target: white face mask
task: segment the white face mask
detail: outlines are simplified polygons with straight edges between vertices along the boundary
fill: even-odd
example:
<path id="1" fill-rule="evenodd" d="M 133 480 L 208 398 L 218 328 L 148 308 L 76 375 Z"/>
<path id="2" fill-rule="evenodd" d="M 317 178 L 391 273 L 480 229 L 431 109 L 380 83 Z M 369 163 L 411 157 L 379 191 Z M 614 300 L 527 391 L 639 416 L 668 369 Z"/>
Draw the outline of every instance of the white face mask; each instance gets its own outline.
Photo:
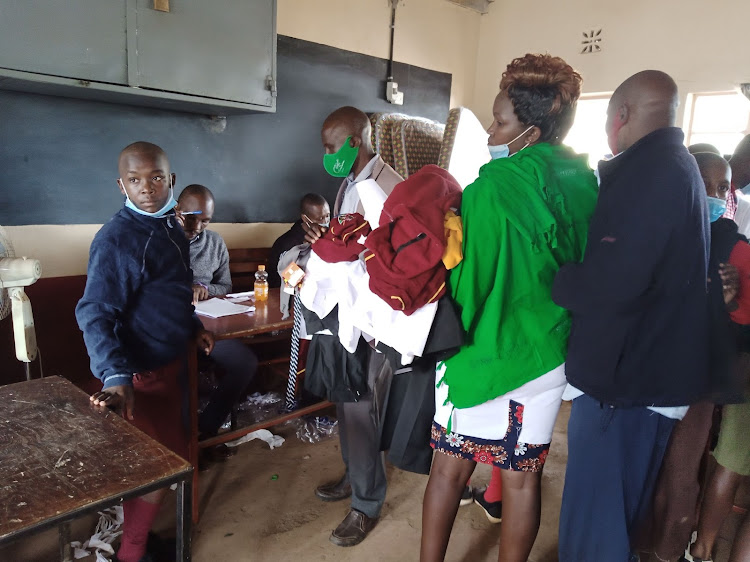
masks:
<path id="1" fill-rule="evenodd" d="M 510 156 L 510 152 L 509 145 L 517 140 L 534 127 L 530 125 L 528 128 L 508 143 L 507 144 L 493 145 L 488 145 L 488 147 L 491 157 L 493 160 Z M 519 152 L 529 146 L 528 141 L 519 151 Z"/>
<path id="2" fill-rule="evenodd" d="M 125 206 L 130 209 L 144 216 L 155 218 L 162 218 L 165 214 L 176 206 L 177 202 L 174 197 L 174 193 L 171 175 L 170 176 L 170 197 L 162 208 L 155 212 L 147 212 L 137 207 L 129 198 L 123 184 L 121 179 L 118 179 L 126 196 Z"/>

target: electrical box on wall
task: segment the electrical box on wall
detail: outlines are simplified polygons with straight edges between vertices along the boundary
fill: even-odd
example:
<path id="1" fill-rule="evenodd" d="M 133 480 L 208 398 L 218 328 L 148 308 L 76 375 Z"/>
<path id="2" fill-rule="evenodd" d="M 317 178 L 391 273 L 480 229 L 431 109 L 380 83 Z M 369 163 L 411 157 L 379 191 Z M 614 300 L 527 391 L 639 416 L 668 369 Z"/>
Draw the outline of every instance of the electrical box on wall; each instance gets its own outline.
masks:
<path id="1" fill-rule="evenodd" d="M 398 83 L 391 81 L 387 82 L 386 99 L 391 103 L 395 105 L 403 105 L 404 101 L 404 93 L 398 91 Z"/>
<path id="2" fill-rule="evenodd" d="M 276 0 L 257 0 L 238 2 L 234 0 L 182 0 L 175 2 L 160 0 L 67 0 L 63 2 L 17 2 L 13 0 L 0 0 L 0 88 L 5 89 L 163 108 L 216 115 L 249 112 L 274 112 L 276 99 Z"/>

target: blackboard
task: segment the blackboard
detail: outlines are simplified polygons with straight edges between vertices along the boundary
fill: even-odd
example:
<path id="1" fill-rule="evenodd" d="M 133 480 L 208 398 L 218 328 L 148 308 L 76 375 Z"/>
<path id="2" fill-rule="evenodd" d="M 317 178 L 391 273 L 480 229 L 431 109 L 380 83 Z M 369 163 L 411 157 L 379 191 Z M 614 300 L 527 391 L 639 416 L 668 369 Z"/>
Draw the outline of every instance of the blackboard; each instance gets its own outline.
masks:
<path id="1" fill-rule="evenodd" d="M 325 116 L 342 105 L 354 105 L 366 112 L 396 111 L 444 122 L 449 109 L 451 75 L 404 64 L 394 64 L 394 78 L 405 93 L 404 106 L 393 106 L 384 100 L 387 60 L 283 36 L 278 36 L 278 96 L 276 113 L 228 116 L 223 132 L 220 123 L 210 118 L 186 113 L 0 90 L 0 225 L 46 224 L 80 224 L 105 222 L 123 203 L 115 182 L 117 156 L 124 146 L 139 139 L 153 142 L 166 149 L 179 187 L 200 182 L 213 190 L 217 199 L 216 222 L 287 222 L 296 219 L 298 199 L 306 192 L 320 192 L 332 201 L 339 183 L 323 171 L 320 127 Z"/>

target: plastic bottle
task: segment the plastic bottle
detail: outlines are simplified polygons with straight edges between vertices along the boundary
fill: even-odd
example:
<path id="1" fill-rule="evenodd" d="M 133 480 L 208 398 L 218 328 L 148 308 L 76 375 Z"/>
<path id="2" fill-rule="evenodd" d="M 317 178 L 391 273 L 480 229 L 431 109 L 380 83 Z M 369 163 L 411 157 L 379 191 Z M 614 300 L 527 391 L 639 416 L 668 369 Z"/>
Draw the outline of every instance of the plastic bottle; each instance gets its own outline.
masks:
<path id="1" fill-rule="evenodd" d="M 265 269 L 265 265 L 259 265 L 258 270 L 255 274 L 254 290 L 256 302 L 268 301 L 269 284 L 268 283 L 268 274 Z"/>

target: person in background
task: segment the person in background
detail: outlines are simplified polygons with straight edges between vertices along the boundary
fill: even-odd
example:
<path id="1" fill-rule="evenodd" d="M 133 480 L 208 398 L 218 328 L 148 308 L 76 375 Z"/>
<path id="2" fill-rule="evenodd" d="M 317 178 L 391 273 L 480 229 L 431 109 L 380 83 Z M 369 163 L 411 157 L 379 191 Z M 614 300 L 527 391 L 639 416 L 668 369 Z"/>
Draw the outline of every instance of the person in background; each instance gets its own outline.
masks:
<path id="1" fill-rule="evenodd" d="M 571 126 L 581 89 L 581 76 L 560 57 L 528 54 L 512 61 L 504 72 L 493 108 L 494 121 L 488 130 L 488 144 L 493 160 L 481 168 L 478 179 L 464 190 L 461 208 L 463 223 L 463 260 L 450 274 L 451 295 L 458 306 L 468 342 L 437 368 L 435 399 L 436 409 L 432 430 L 432 443 L 435 453 L 423 504 L 421 562 L 443 561 L 465 484 L 479 462 L 501 468 L 504 509 L 498 561 L 526 562 L 539 529 L 541 508 L 541 479 L 565 385 L 565 360 L 571 314 L 551 301 L 550 288 L 560 265 L 583 258 L 588 226 L 596 201 L 596 179 L 585 158 L 561 144 Z"/>
<path id="2" fill-rule="evenodd" d="M 386 357 L 371 349 L 368 364 L 368 391 L 356 402 L 340 403 L 336 405 L 340 431 L 341 452 L 346 470 L 343 476 L 336 480 L 319 486 L 314 492 L 323 501 L 341 501 L 351 496 L 351 509 L 329 538 L 337 546 L 353 546 L 363 541 L 377 523 L 386 496 L 387 484 L 383 454 L 380 450 L 380 421 L 377 413 L 385 411 L 392 373 Z M 330 114 L 323 123 L 321 136 L 324 152 L 324 168 L 334 177 L 343 178 L 333 210 L 333 216 L 357 212 L 364 214 L 356 186 L 358 182 L 373 178 L 387 197 L 403 179 L 373 151 L 371 140 L 371 125 L 367 115 L 354 107 L 342 107 Z M 303 222 L 302 226 L 306 233 L 305 240 L 313 244 L 322 237 L 325 229 L 316 224 Z"/>
<path id="3" fill-rule="evenodd" d="M 616 89 L 608 104 L 606 130 L 614 158 L 599 163 L 600 191 L 582 264 L 567 264 L 558 271 L 552 290 L 552 300 L 571 311 L 573 320 L 566 366 L 569 387 L 563 397 L 573 401 L 568 430 L 569 452 L 560 518 L 559 555 L 561 562 L 628 560 L 632 554 L 634 534 L 650 507 L 655 484 L 673 427 L 685 414 L 689 405 L 705 399 L 710 385 L 707 280 L 710 234 L 705 189 L 697 165 L 683 144 L 684 134 L 675 124 L 679 93 L 673 79 L 662 71 L 646 70 L 631 76 Z"/>
<path id="4" fill-rule="evenodd" d="M 309 193 L 302 197 L 300 204 L 300 217 L 287 232 L 282 235 L 274 242 L 269 259 L 269 288 L 278 288 L 281 284 L 281 278 L 277 268 L 281 255 L 294 247 L 304 243 L 306 233 L 302 226 L 303 221 L 319 225 L 325 229 L 330 221 L 330 209 L 327 201 L 321 194 Z"/>
<path id="5" fill-rule="evenodd" d="M 727 216 L 734 219 L 738 226 L 740 234 L 750 238 L 750 135 L 746 135 L 738 145 L 729 161 L 732 173 L 732 200 L 736 199 L 736 211 L 731 217 Z"/>
<path id="6" fill-rule="evenodd" d="M 223 296 L 230 292 L 232 287 L 229 266 L 229 254 L 225 243 L 219 233 L 205 229 L 213 218 L 215 203 L 212 192 L 205 186 L 193 184 L 184 188 L 179 197 L 176 209 L 177 218 L 183 228 L 190 244 L 191 267 L 193 271 L 193 290 L 195 302 Z"/>
<path id="7" fill-rule="evenodd" d="M 697 143 L 688 146 L 688 152 L 693 155 L 700 153 L 712 153 L 721 156 L 719 149 L 712 145 L 708 143 Z"/>
<path id="8" fill-rule="evenodd" d="M 204 329 L 193 308 L 188 244 L 182 229 L 174 219 L 173 175 L 166 155 L 162 148 L 141 140 L 128 146 L 119 155 L 117 185 L 126 199 L 125 206 L 99 230 L 91 244 L 85 291 L 76 308 L 76 315 L 91 361 L 91 372 L 102 381 L 102 390 L 90 397 L 93 407 L 103 413 L 109 408 L 120 408 L 126 420 L 185 459 L 188 454 L 188 441 L 182 410 L 186 355 L 191 338 L 206 355 L 213 349 L 213 335 Z M 124 524 L 117 559 L 121 562 L 140 562 L 145 557 L 149 532 L 167 490 L 163 489 L 123 502 Z M 115 451 L 102 451 L 109 456 L 117 455 Z"/>
<path id="9" fill-rule="evenodd" d="M 730 192 L 731 176 L 728 162 L 716 152 L 698 152 L 694 154 L 705 186 L 711 223 L 711 246 L 708 271 L 709 279 L 710 365 L 713 388 L 705 400 L 691 405 L 683 419 L 677 422 L 672 433 L 656 485 L 651 516 L 643 522 L 641 536 L 638 541 L 639 550 L 653 551 L 659 560 L 676 560 L 682 555 L 696 522 L 702 468 L 716 404 L 737 399 L 739 388 L 732 380 L 739 366 L 736 325 L 750 323 L 750 246 L 745 238 L 739 234 L 735 222 L 723 217 Z"/>
<path id="10" fill-rule="evenodd" d="M 232 289 L 227 246 L 219 234 L 206 228 L 213 218 L 215 203 L 214 197 L 210 189 L 202 185 L 192 184 L 183 189 L 177 201 L 176 217 L 182 226 L 189 244 L 190 266 L 193 272 L 193 297 L 196 302 L 227 294 Z M 208 403 L 199 416 L 199 440 L 215 436 L 229 415 L 234 404 L 241 400 L 245 391 L 257 371 L 258 360 L 254 352 L 239 339 L 217 340 L 210 357 L 220 373 L 217 384 L 210 394 Z M 210 449 L 202 449 L 201 463 L 224 459 L 237 451 L 224 445 L 218 445 Z M 206 368 L 207 358 L 201 358 L 200 364 Z"/>

